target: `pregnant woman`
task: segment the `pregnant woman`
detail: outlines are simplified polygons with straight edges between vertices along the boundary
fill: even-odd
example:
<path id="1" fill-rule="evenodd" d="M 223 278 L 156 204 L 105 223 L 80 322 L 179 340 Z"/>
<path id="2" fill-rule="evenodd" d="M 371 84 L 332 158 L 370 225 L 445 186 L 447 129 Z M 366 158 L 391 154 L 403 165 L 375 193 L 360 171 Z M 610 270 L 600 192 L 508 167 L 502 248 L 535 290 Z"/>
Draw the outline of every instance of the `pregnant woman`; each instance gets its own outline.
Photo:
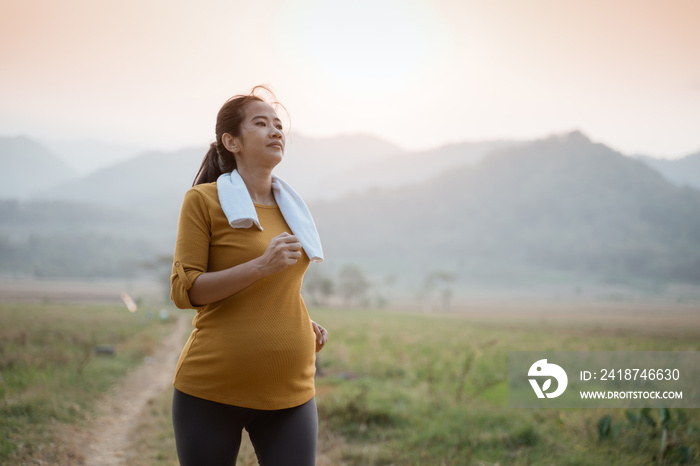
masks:
<path id="1" fill-rule="evenodd" d="M 171 298 L 178 308 L 195 308 L 194 328 L 177 363 L 172 414 L 178 455 L 181 465 L 235 465 L 243 428 L 247 430 L 261 465 L 314 465 L 317 436 L 317 414 L 314 396 L 315 354 L 327 343 L 328 331 L 311 320 L 301 295 L 302 280 L 309 263 L 323 261 L 321 243 L 309 210 L 295 191 L 272 173 L 283 157 L 287 137 L 276 109 L 280 105 L 257 94 L 272 94 L 260 85 L 249 94 L 232 97 L 220 108 L 216 123 L 216 139 L 206 155 L 192 187 L 185 195 L 180 214 L 171 281 Z"/>

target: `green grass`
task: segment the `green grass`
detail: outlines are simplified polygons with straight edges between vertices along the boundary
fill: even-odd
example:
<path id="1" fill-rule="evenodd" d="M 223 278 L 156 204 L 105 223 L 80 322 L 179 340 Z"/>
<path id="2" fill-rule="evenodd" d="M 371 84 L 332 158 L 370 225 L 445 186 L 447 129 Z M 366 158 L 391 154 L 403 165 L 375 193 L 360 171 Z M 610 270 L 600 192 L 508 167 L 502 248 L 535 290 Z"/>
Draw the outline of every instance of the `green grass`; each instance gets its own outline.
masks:
<path id="1" fill-rule="evenodd" d="M 145 318 L 143 312 L 131 314 L 121 305 L 45 304 L 0 304 L 0 464 L 17 464 L 53 443 L 55 434 L 61 425 L 80 422 L 91 412 L 95 400 L 106 391 L 130 369 L 142 361 L 169 328 L 168 323 Z M 117 351 L 114 356 L 96 356 L 93 349 L 97 345 L 113 345 Z"/>
<path id="2" fill-rule="evenodd" d="M 491 318 L 478 320 L 462 316 L 419 315 L 381 311 L 349 311 L 313 310 L 312 317 L 330 331 L 330 342 L 320 355 L 321 367 L 325 375 L 317 380 L 319 415 L 323 425 L 338 432 L 349 442 L 343 460 L 350 464 L 421 464 L 430 465 L 509 464 L 518 465 L 681 464 L 684 458 L 697 465 L 700 433 L 698 409 L 671 410 L 676 423 L 667 425 L 665 450 L 661 455 L 663 430 L 657 412 L 648 414 L 658 422 L 655 428 L 629 423 L 624 410 L 570 409 L 515 409 L 507 407 L 507 352 L 518 350 L 699 350 L 699 335 L 686 327 L 673 334 L 640 334 L 641 325 L 629 330 L 619 326 L 605 333 L 596 322 L 588 324 L 574 320 L 555 323 Z M 609 415 L 612 429 L 601 435 L 598 422 Z M 678 416 L 686 416 L 682 424 Z"/>
<path id="3" fill-rule="evenodd" d="M 680 318 L 657 320 L 597 311 L 586 314 L 586 309 L 560 304 L 569 317 L 550 318 L 551 303 L 545 312 L 530 305 L 501 312 L 479 309 L 459 315 L 428 315 L 389 311 L 311 309 L 312 317 L 330 331 L 330 342 L 318 356 L 323 376 L 317 377 L 317 401 L 319 412 L 319 449 L 325 456 L 318 465 L 629 465 L 700 464 L 700 412 L 696 409 L 672 410 L 668 412 L 614 409 L 515 409 L 507 407 L 507 353 L 514 350 L 700 350 L 700 321 L 694 312 Z M 98 396 L 146 356 L 169 327 L 125 311 L 121 306 L 57 305 L 3 305 L 0 309 L 0 464 L 18 464 L 51 442 L 57 426 L 84 421 Z M 170 412 L 171 388 L 149 403 L 140 424 L 132 431 L 134 464 L 176 464 Z M 113 344 L 118 350 L 114 358 L 94 357 L 94 344 Z M 254 453 L 245 441 L 238 464 L 255 464 Z"/>

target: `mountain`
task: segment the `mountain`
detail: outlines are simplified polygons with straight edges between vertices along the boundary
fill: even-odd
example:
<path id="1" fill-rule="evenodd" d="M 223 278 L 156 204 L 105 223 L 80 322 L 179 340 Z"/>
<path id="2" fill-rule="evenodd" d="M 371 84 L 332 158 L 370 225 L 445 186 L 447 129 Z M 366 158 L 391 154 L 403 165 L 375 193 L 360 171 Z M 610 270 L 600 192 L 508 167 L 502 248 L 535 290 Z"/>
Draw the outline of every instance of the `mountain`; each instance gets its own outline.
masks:
<path id="1" fill-rule="evenodd" d="M 97 277 L 134 277 L 144 273 L 146 263 L 152 263 L 161 255 L 171 254 L 176 223 L 163 224 L 152 219 L 114 208 L 74 202 L 0 200 L 0 274 L 5 276 L 24 277 L 79 277 L 91 279 Z"/>
<path id="2" fill-rule="evenodd" d="M 349 192 L 348 185 L 361 187 L 361 182 L 343 182 L 346 173 L 362 166 L 370 166 L 392 160 L 399 159 L 404 152 L 398 147 L 374 136 L 362 134 L 346 135 L 316 139 L 294 134 L 288 139 L 283 161 L 275 170 L 275 174 L 291 184 L 304 199 L 309 200 L 334 197 Z"/>
<path id="3" fill-rule="evenodd" d="M 408 153 L 393 145 L 373 136 L 355 135 L 316 139 L 294 135 L 290 139 L 282 162 L 274 172 L 290 183 L 308 203 L 320 199 L 333 199 L 352 192 L 361 192 L 374 187 L 399 186 L 419 181 L 456 166 L 474 163 L 492 149 L 513 146 L 513 142 L 493 141 L 456 144 L 429 151 Z M 147 152 L 131 159 L 97 171 L 53 189 L 35 193 L 34 199 L 56 199 L 81 202 L 87 201 L 143 211 L 172 213 L 178 210 L 183 194 L 191 184 L 205 153 L 205 148 L 191 148 L 173 152 Z"/>
<path id="4" fill-rule="evenodd" d="M 80 175 L 84 175 L 129 159 L 137 155 L 146 151 L 140 147 L 134 145 L 110 143 L 91 140 L 81 140 L 65 141 L 51 140 L 49 141 L 41 141 L 42 144 L 51 148 L 52 153 L 67 163 Z"/>
<path id="5" fill-rule="evenodd" d="M 24 198 L 34 191 L 57 185 L 76 176 L 75 171 L 67 164 L 57 157 L 41 144 L 26 137 L 20 136 L 18 137 L 0 137 L 0 165 L 2 169 L 0 173 L 0 198 Z"/>
<path id="6" fill-rule="evenodd" d="M 204 147 L 184 149 L 172 152 L 148 152 L 89 174 L 79 179 L 55 188 L 35 193 L 34 199 L 57 199 L 69 201 L 102 203 L 128 209 L 172 214 L 177 215 L 184 193 L 192 184 L 206 151 Z M 304 196 L 310 199 L 326 197 L 332 190 L 339 191 L 332 179 L 344 171 L 356 166 L 379 160 L 386 160 L 401 153 L 400 149 L 375 137 L 363 135 L 345 136 L 322 139 L 313 139 L 295 135 L 289 140 L 284 160 L 275 173 L 292 184 Z"/>
<path id="7" fill-rule="evenodd" d="M 453 144 L 418 152 L 396 152 L 387 154 L 383 157 L 376 156 L 366 161 L 359 160 L 353 165 L 327 167 L 316 176 L 298 176 L 294 185 L 304 197 L 310 201 L 317 199 L 334 199 L 352 193 L 360 193 L 372 188 L 398 187 L 424 181 L 452 168 L 475 164 L 488 153 L 496 149 L 514 146 L 517 142 L 509 141 L 480 141 Z M 307 170 L 306 174 L 314 172 Z M 327 158 L 332 161 L 332 156 Z"/>
<path id="8" fill-rule="evenodd" d="M 421 153 L 394 152 L 391 147 L 360 150 L 350 137 L 341 150 L 328 157 L 328 146 L 298 139 L 289 149 L 286 161 L 305 167 L 308 173 L 290 173 L 292 186 L 305 185 L 299 180 L 324 177 L 310 168 L 336 169 L 335 154 L 343 154 L 336 162 L 362 186 L 360 175 L 384 173 L 383 166 L 405 175 L 397 186 L 391 176 L 374 178 L 367 190 L 309 201 L 327 254 L 322 270 L 330 272 L 352 262 L 373 276 L 393 277 L 406 289 L 419 289 L 429 275 L 454 276 L 459 292 L 492 283 L 503 287 L 534 286 L 548 282 L 575 284 L 595 282 L 642 285 L 649 289 L 669 283 L 698 283 L 700 272 L 700 191 L 675 185 L 642 162 L 594 142 L 578 131 L 531 142 L 458 145 Z M 65 203 L 41 201 L 0 204 L 0 266 L 5 274 L 8 254 L 19 270 L 28 267 L 42 274 L 59 262 L 68 274 L 99 274 L 103 263 L 123 263 L 122 269 L 110 269 L 110 274 L 129 269 L 131 263 L 171 252 L 180 202 L 200 163 L 204 150 L 194 149 L 168 153 L 151 152 L 50 191 L 46 196 L 51 199 L 66 195 Z M 56 255 L 63 251 L 75 251 L 82 243 L 91 249 L 84 254 Z M 353 166 L 349 153 L 358 152 L 363 165 Z M 78 205 L 69 198 L 79 199 L 93 205 Z M 74 256 L 85 263 L 68 265 Z M 50 257 L 62 258 L 42 265 Z M 46 253 L 35 253 L 40 246 Z"/>
<path id="9" fill-rule="evenodd" d="M 149 152 L 107 168 L 102 169 L 81 178 L 46 191 L 35 193 L 34 199 L 50 199 L 94 204 L 120 208 L 143 213 L 148 212 L 157 219 L 177 217 L 184 193 L 191 184 L 202 158 L 202 150 L 189 148 L 173 152 Z"/>
<path id="10" fill-rule="evenodd" d="M 312 206 L 329 261 L 335 264 L 353 262 L 369 269 L 420 279 L 435 270 L 450 270 L 465 283 L 479 280 L 507 282 L 570 274 L 618 282 L 640 279 L 659 282 L 688 282 L 700 279 L 700 191 L 675 186 L 644 164 L 591 141 L 583 134 L 574 132 L 491 153 L 476 165 L 451 170 L 434 179 L 408 187 L 378 190 L 332 202 L 320 202 Z"/>
<path id="11" fill-rule="evenodd" d="M 690 186 L 700 191 L 700 151 L 682 158 L 670 160 L 668 159 L 659 159 L 646 156 L 637 156 L 638 159 L 659 172 L 670 181 L 681 186 Z"/>

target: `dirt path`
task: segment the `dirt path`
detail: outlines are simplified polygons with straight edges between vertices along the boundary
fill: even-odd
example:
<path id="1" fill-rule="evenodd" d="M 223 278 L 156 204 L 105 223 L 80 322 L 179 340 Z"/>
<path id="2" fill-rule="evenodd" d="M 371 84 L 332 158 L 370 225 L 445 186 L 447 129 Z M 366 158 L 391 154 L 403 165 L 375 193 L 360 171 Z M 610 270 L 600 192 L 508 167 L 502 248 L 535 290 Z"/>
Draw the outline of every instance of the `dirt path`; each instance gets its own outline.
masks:
<path id="1" fill-rule="evenodd" d="M 77 439 L 85 442 L 85 457 L 82 464 L 90 466 L 126 465 L 125 455 L 129 450 L 129 434 L 136 426 L 140 418 L 140 414 L 146 407 L 149 400 L 159 395 L 172 384 L 175 367 L 183 345 L 183 336 L 190 319 L 185 315 L 180 315 L 171 332 L 153 354 L 140 366 L 128 375 L 117 385 L 116 389 L 103 404 L 98 416 L 92 423 L 92 428 L 85 439 Z"/>
<path id="2" fill-rule="evenodd" d="M 171 387 L 177 360 L 184 344 L 183 337 L 191 319 L 186 315 L 180 315 L 170 334 L 164 339 L 155 352 L 140 366 L 119 382 L 115 388 L 99 403 L 100 410 L 87 429 L 74 426 L 65 432 L 66 444 L 63 449 L 72 459 L 69 463 L 89 466 L 120 466 L 127 465 L 130 448 L 131 433 L 135 430 L 150 399 L 158 396 L 165 390 Z M 316 466 L 336 466 L 344 463 L 340 459 L 340 447 L 345 443 L 340 437 L 330 432 L 321 431 L 319 435 Z M 238 464 L 258 464 L 250 444 L 242 446 Z M 48 464 L 39 460 L 37 464 Z"/>

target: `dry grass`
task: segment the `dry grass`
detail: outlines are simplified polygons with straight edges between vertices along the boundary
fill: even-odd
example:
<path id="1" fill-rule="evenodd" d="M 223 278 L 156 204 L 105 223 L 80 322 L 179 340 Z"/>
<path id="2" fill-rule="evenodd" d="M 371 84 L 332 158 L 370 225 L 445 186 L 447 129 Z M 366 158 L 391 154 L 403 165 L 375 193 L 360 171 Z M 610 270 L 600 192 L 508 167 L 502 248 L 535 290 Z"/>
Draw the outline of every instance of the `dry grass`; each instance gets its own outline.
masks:
<path id="1" fill-rule="evenodd" d="M 330 330 L 330 342 L 319 356 L 324 374 L 317 382 L 319 417 L 318 465 L 429 464 L 548 464 L 563 463 L 583 465 L 650 462 L 650 451 L 658 451 L 657 441 L 644 437 L 636 448 L 629 448 L 623 435 L 617 445 L 597 443 L 596 421 L 608 413 L 618 420 L 625 420 L 620 410 L 509 410 L 503 403 L 503 391 L 488 381 L 497 377 L 508 350 L 700 350 L 700 306 L 691 304 L 568 302 L 519 303 L 474 301 L 447 314 L 425 314 L 394 311 L 312 310 L 312 316 Z M 158 344 L 157 334 L 143 339 L 142 347 L 107 314 L 75 312 L 75 305 L 36 305 L 47 319 L 36 319 L 31 313 L 19 319 L 0 313 L 0 359 L 6 365 L 30 366 L 38 370 L 66 367 L 77 373 L 80 352 L 46 351 L 45 346 L 67 340 L 73 348 L 90 347 L 95 339 L 70 334 L 62 322 L 72 322 L 67 328 L 96 326 L 113 336 L 121 352 L 143 355 Z M 64 417 L 41 417 L 21 434 L 23 454 L 13 456 L 12 464 L 80 464 L 81 453 L 64 447 L 60 435 L 71 435 L 71 423 L 86 424 L 92 398 L 79 396 L 56 401 L 55 373 L 44 380 L 28 374 L 23 386 L 7 391 L 7 380 L 0 383 L 4 405 L 30 405 L 40 400 Z M 168 389 L 150 401 L 131 434 L 132 448 L 126 457 L 129 465 L 177 465 L 170 413 L 172 390 Z M 238 465 L 258 464 L 252 446 L 244 433 Z M 465 355 L 473 352 L 496 368 L 487 371 L 488 363 L 465 368 Z M 697 412 L 689 409 L 694 423 L 699 423 Z M 77 392 L 84 389 L 73 379 Z M 17 432 L 8 438 L 19 439 Z"/>
<path id="2" fill-rule="evenodd" d="M 0 460 L 12 464 L 77 464 L 82 458 L 82 454 L 63 442 L 62 432 L 72 429 L 67 426 L 85 423 L 92 414 L 95 401 L 126 373 L 142 361 L 152 350 L 168 327 L 165 323 L 131 314 L 121 306 L 77 304 L 5 304 L 0 305 Z M 116 351 L 113 357 L 97 357 L 93 351 L 96 344 L 113 345 Z"/>

